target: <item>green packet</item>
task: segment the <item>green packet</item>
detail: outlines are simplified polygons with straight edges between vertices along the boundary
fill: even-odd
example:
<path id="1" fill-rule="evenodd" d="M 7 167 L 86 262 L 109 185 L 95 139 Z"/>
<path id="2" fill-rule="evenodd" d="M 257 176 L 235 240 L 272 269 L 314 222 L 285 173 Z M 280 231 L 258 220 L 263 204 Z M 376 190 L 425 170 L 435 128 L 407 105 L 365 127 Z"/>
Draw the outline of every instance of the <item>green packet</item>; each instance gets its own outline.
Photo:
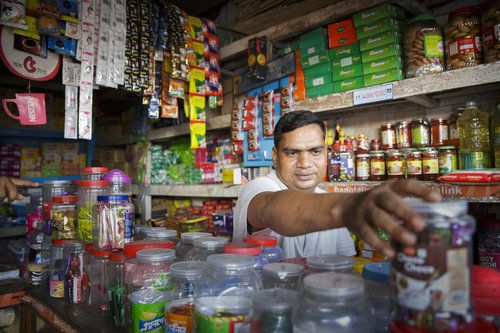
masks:
<path id="1" fill-rule="evenodd" d="M 207 147 L 206 140 L 206 122 L 204 121 L 195 121 L 191 120 L 189 124 L 190 125 L 191 143 L 191 149 L 202 149 Z"/>
<path id="2" fill-rule="evenodd" d="M 195 121 L 206 121 L 205 102 L 205 97 L 204 95 L 194 94 L 189 94 L 189 106 L 190 112 L 189 119 Z"/>

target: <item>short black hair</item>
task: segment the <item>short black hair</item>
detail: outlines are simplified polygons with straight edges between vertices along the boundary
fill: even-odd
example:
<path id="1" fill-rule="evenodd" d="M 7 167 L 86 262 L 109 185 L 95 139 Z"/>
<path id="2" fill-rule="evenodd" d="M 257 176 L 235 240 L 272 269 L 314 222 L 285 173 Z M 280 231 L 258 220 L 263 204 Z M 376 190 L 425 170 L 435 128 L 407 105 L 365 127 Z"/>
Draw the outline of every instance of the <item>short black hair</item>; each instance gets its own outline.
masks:
<path id="1" fill-rule="evenodd" d="M 324 122 L 318 117 L 310 111 L 304 110 L 299 110 L 297 111 L 292 111 L 287 113 L 280 118 L 275 128 L 274 133 L 274 145 L 277 150 L 282 138 L 283 134 L 290 132 L 294 130 L 311 124 L 319 125 L 323 133 L 323 140 L 326 136 L 326 130 Z"/>

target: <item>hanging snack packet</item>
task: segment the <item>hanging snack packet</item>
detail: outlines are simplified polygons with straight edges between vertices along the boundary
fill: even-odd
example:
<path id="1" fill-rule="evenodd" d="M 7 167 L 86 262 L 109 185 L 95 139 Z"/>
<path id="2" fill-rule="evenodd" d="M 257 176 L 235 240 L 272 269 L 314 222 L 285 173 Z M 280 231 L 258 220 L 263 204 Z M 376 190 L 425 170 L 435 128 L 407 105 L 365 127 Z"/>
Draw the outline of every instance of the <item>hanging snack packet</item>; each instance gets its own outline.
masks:
<path id="1" fill-rule="evenodd" d="M 50 35 L 56 37 L 60 36 L 59 35 L 59 25 L 57 19 L 54 17 L 46 15 L 43 15 L 38 18 L 38 33 L 41 34 Z"/>
<path id="2" fill-rule="evenodd" d="M 243 146 L 244 142 L 245 141 L 233 141 L 232 144 L 233 153 L 236 154 L 243 154 L 244 150 Z"/>
<path id="3" fill-rule="evenodd" d="M 62 37 L 57 37 L 49 36 L 48 39 L 48 48 L 56 52 L 64 55 L 68 55 L 74 57 L 76 54 L 76 40 L 70 38 Z"/>
<path id="4" fill-rule="evenodd" d="M 209 33 L 205 38 L 205 43 L 206 47 L 205 51 L 206 53 L 210 52 L 216 54 L 220 53 L 219 52 L 219 46 L 218 39 L 217 35 L 214 35 Z"/>
<path id="5" fill-rule="evenodd" d="M 217 108 L 219 99 L 217 98 L 220 96 L 216 96 L 210 95 L 208 96 L 209 104 L 209 108 L 213 109 Z"/>
<path id="6" fill-rule="evenodd" d="M 242 128 L 243 130 L 247 130 L 254 129 L 256 125 L 256 119 L 258 115 L 258 96 L 253 96 L 255 97 L 251 97 L 247 98 L 244 102 L 243 115 L 243 123 Z"/>
<path id="7" fill-rule="evenodd" d="M 177 103 L 177 99 L 175 98 L 167 98 L 166 100 L 162 100 L 161 111 L 161 116 L 162 118 L 166 118 L 177 119 L 179 115 L 178 114 L 179 110 Z"/>
<path id="8" fill-rule="evenodd" d="M 262 116 L 263 132 L 264 136 L 268 137 L 273 136 L 274 128 L 274 89 L 269 91 L 265 92 L 262 106 Z"/>
<path id="9" fill-rule="evenodd" d="M 243 109 L 244 101 L 239 102 L 241 103 L 237 103 L 233 105 L 233 108 L 231 118 L 231 137 L 233 141 L 243 141 L 244 139 L 244 132 L 242 127 L 243 113 Z"/>
<path id="10" fill-rule="evenodd" d="M 22 29 L 27 30 L 28 28 L 25 17 L 26 17 L 26 0 L 1 0 L 0 5 L 1 12 L 0 13 L 0 24 L 13 27 Z"/>
<path id="11" fill-rule="evenodd" d="M 259 134 L 259 130 L 257 126 L 256 127 L 256 128 L 249 130 L 247 134 L 248 134 L 248 150 L 252 152 L 260 150 Z"/>
<path id="12" fill-rule="evenodd" d="M 184 82 L 179 80 L 171 79 L 169 82 L 169 96 L 174 97 L 185 99 L 185 90 L 184 86 L 185 84 Z"/>
<path id="13" fill-rule="evenodd" d="M 191 142 L 191 148 L 194 149 L 200 149 L 205 148 L 207 147 L 206 142 L 206 122 L 202 121 L 190 121 L 189 124 L 190 124 Z"/>
<path id="14" fill-rule="evenodd" d="M 204 95 L 194 94 L 189 94 L 190 115 L 189 116 L 190 120 L 197 121 L 197 120 L 206 121 L 205 104 L 205 97 Z"/>
<path id="15" fill-rule="evenodd" d="M 191 31 L 191 37 L 194 39 L 202 41 L 203 40 L 203 36 L 202 23 L 200 18 L 189 16 L 189 24 Z"/>
<path id="16" fill-rule="evenodd" d="M 65 15 L 69 16 L 73 18 L 77 18 L 78 16 L 78 1 L 74 0 L 59 0 L 56 7 L 57 11 L 62 14 Z"/>
<path id="17" fill-rule="evenodd" d="M 58 18 L 62 16 L 57 9 L 57 1 L 49 0 L 40 0 L 39 9 L 38 7 L 38 12 Z"/>
<path id="18" fill-rule="evenodd" d="M 205 66 L 205 56 L 204 43 L 203 41 L 193 40 L 193 48 L 194 54 L 196 61 L 196 66 L 203 67 Z"/>
<path id="19" fill-rule="evenodd" d="M 281 110 L 280 112 L 281 116 L 291 111 L 293 111 L 294 95 L 293 83 L 289 84 L 281 87 Z"/>
<path id="20" fill-rule="evenodd" d="M 190 79 L 189 92 L 191 93 L 205 95 L 205 72 L 203 68 L 197 67 L 191 67 L 190 74 Z"/>

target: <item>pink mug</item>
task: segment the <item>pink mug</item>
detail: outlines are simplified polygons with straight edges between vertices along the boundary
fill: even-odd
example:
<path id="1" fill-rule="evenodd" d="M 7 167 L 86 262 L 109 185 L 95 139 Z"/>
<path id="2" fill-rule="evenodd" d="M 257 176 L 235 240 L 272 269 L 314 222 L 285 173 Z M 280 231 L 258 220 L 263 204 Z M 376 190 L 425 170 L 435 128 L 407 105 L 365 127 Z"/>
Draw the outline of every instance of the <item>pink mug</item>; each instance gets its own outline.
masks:
<path id="1" fill-rule="evenodd" d="M 20 93 L 16 95 L 16 99 L 3 99 L 2 101 L 3 107 L 7 114 L 13 118 L 20 120 L 21 125 L 39 125 L 46 124 L 45 94 L 35 93 Z M 15 103 L 17 106 L 19 112 L 19 116 L 13 115 L 9 110 L 7 106 L 7 102 Z"/>

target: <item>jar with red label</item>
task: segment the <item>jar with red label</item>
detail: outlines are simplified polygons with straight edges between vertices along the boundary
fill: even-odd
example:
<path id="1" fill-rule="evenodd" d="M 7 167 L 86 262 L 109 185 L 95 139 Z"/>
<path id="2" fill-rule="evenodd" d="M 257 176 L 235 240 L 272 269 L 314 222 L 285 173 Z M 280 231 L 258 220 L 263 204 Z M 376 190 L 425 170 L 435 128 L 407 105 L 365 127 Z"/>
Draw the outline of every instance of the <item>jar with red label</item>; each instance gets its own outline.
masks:
<path id="1" fill-rule="evenodd" d="M 380 139 L 372 139 L 371 142 L 371 151 L 378 151 L 382 150 Z"/>
<path id="2" fill-rule="evenodd" d="M 357 150 L 358 148 L 357 153 L 362 154 L 368 154 L 370 150 L 370 144 L 368 138 L 368 137 L 363 134 L 359 134 L 358 137 L 357 146 L 358 144 Z"/>
<path id="3" fill-rule="evenodd" d="M 481 28 L 480 14 L 478 9 L 474 7 L 464 7 L 456 10 L 450 13 L 448 23 L 444 29 L 445 41 L 446 63 L 446 70 L 450 70 L 478 65 L 482 63 Z"/>
<path id="4" fill-rule="evenodd" d="M 439 166 L 438 151 L 431 147 L 427 147 L 419 149 L 422 153 L 423 175 L 423 181 L 433 181 L 439 177 Z"/>
<path id="5" fill-rule="evenodd" d="M 412 120 L 411 126 L 412 130 L 412 138 L 411 136 L 412 143 L 412 147 L 417 148 L 421 148 L 430 146 L 430 128 L 427 119 L 423 118 L 416 118 Z"/>
<path id="6" fill-rule="evenodd" d="M 395 125 L 390 123 L 386 123 L 381 125 L 381 129 L 382 147 L 384 150 L 393 149 L 396 147 L 396 134 Z"/>
<path id="7" fill-rule="evenodd" d="M 357 137 L 355 136 L 349 136 L 349 138 L 347 139 L 351 140 L 352 148 L 353 151 L 356 152 L 358 148 L 358 144 Z"/>
<path id="8" fill-rule="evenodd" d="M 489 3 L 482 15 L 482 38 L 483 42 L 484 62 L 487 63 L 494 62 L 500 60 L 500 37 L 498 32 L 500 31 L 500 2 L 497 1 Z"/>
<path id="9" fill-rule="evenodd" d="M 401 179 L 405 178 L 403 172 L 403 154 L 400 152 L 396 150 L 392 150 L 387 152 L 387 178 L 388 180 L 395 179 Z"/>
<path id="10" fill-rule="evenodd" d="M 410 148 L 411 146 L 411 122 L 407 121 L 404 121 L 396 123 L 396 134 L 397 148 L 401 149 L 402 148 Z"/>
<path id="11" fill-rule="evenodd" d="M 358 154 L 356 157 L 356 181 L 365 181 L 370 180 L 370 155 L 368 154 Z"/>
<path id="12" fill-rule="evenodd" d="M 422 160 L 422 152 L 417 150 L 408 153 L 407 158 L 407 174 L 406 172 L 407 178 L 412 179 L 422 180 L 422 171 L 423 167 Z"/>
<path id="13" fill-rule="evenodd" d="M 448 145 L 449 141 L 448 134 L 448 119 L 444 118 L 431 118 L 431 145 L 435 147 Z"/>
<path id="14" fill-rule="evenodd" d="M 373 181 L 381 181 L 386 180 L 386 172 L 385 174 L 386 165 L 384 151 L 378 150 L 373 150 L 371 151 L 370 152 L 370 175 L 372 176 L 369 178 Z"/>

